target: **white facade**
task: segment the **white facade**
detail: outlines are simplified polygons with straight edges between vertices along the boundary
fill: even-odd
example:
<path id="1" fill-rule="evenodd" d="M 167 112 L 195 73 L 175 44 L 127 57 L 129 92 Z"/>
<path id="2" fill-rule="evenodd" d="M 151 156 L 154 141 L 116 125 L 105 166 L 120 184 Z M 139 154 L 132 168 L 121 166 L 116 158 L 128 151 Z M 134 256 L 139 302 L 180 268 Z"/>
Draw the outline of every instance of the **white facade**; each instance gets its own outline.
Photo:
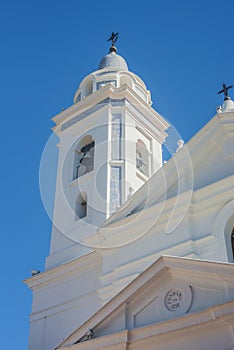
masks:
<path id="1" fill-rule="evenodd" d="M 33 291 L 33 300 L 29 346 L 30 350 L 51 350 L 56 348 L 87 349 L 126 349 L 126 341 L 132 349 L 144 348 L 175 349 L 234 349 L 233 326 L 234 295 L 233 274 L 233 241 L 232 234 L 234 226 L 234 104 L 230 99 L 226 99 L 223 106 L 207 124 L 162 167 L 162 155 L 161 146 L 165 139 L 168 124 L 151 106 L 150 94 L 141 79 L 129 71 L 123 58 L 112 51 L 102 59 L 98 70 L 85 78 L 75 94 L 74 105 L 53 118 L 56 124 L 55 131 L 60 139 L 56 194 L 50 256 L 46 260 L 46 271 L 25 281 Z M 171 300 L 170 290 L 187 302 L 174 312 L 166 303 Z M 138 292 L 142 294 L 141 305 L 134 301 Z M 167 337 L 172 331 L 178 343 Z M 164 254 L 183 258 L 160 258 Z M 132 310 L 123 312 L 131 303 L 135 305 Z M 119 305 L 121 293 L 128 295 Z M 214 261 L 208 263 L 196 259 Z M 196 339 L 196 347 L 190 345 Z M 150 270 L 150 279 L 145 280 Z M 151 290 L 157 280 L 157 286 Z"/>
<path id="2" fill-rule="evenodd" d="M 233 333 L 234 319 L 234 290 L 233 267 L 227 264 L 189 259 L 164 256 L 160 258 L 131 283 L 61 344 L 57 349 L 71 349 L 75 350 L 86 349 L 148 349 L 172 350 L 187 349 L 234 349 Z"/>

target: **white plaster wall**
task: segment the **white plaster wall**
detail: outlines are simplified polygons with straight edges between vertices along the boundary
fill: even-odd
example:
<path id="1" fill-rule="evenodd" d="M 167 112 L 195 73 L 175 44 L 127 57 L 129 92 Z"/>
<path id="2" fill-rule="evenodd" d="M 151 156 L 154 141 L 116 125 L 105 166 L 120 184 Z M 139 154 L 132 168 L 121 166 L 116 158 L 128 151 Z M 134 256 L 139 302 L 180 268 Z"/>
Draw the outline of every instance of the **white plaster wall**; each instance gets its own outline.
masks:
<path id="1" fill-rule="evenodd" d="M 96 292 L 100 285 L 98 277 L 101 273 L 102 268 L 101 257 L 96 255 L 91 254 L 79 260 L 83 262 L 71 262 L 64 266 L 61 275 L 58 268 L 47 272 L 49 277 L 37 276 L 37 279 L 42 279 L 40 283 L 36 283 L 33 289 L 33 297 L 32 312 L 30 318 L 30 326 L 29 349 L 38 350 L 51 350 L 67 336 L 101 307 L 101 303 L 99 297 Z"/>
<path id="2" fill-rule="evenodd" d="M 107 250 L 98 250 L 103 257 L 103 263 L 102 286 L 99 291 L 102 300 L 106 302 L 111 295 L 117 293 L 119 289 L 128 283 L 162 255 L 182 256 L 200 259 L 228 262 L 233 262 L 232 256 L 228 258 L 227 251 L 227 235 L 226 230 L 230 227 L 228 235 L 229 239 L 229 252 L 231 229 L 230 218 L 233 219 L 234 205 L 231 200 L 233 196 L 232 191 L 228 190 L 220 195 L 212 194 L 212 189 L 208 192 L 210 196 L 208 202 L 205 189 L 194 193 L 192 201 L 193 205 L 192 210 L 188 208 L 183 220 L 172 233 L 167 234 L 165 230 L 168 217 L 166 212 L 163 212 L 159 220 L 152 225 L 154 216 L 142 220 L 148 215 L 146 211 L 140 213 L 139 219 L 134 218 L 128 225 L 122 221 L 118 222 L 119 242 L 121 242 L 121 235 L 128 233 L 129 237 L 140 237 L 133 242 L 124 245 L 124 246 Z M 151 209 L 152 215 L 156 215 L 157 212 L 156 207 Z M 219 192 L 218 187 L 224 186 L 220 183 L 213 187 Z M 230 183 L 230 190 L 233 186 Z"/>
<path id="3" fill-rule="evenodd" d="M 106 200 L 107 168 L 108 154 L 108 108 L 104 107 L 103 109 L 95 113 L 95 119 L 93 115 L 86 118 L 64 131 L 60 140 L 59 149 L 59 155 L 54 214 L 54 226 L 52 231 L 51 246 L 50 254 L 54 262 L 50 263 L 50 258 L 47 259 L 47 268 L 53 267 L 56 261 L 57 264 L 72 258 L 67 251 L 67 259 L 64 249 L 74 246 L 78 242 L 82 241 L 82 237 L 92 234 L 96 231 L 96 227 L 100 225 L 106 218 L 107 205 Z M 73 172 L 74 150 L 79 140 L 86 134 L 91 134 L 95 141 L 95 158 L 94 171 L 86 174 L 74 181 L 72 176 Z M 87 217 L 76 221 L 74 212 L 76 199 L 81 190 L 87 193 L 88 200 Z M 54 255 L 60 251 L 64 251 L 60 256 L 57 260 Z M 76 249 L 76 258 L 78 253 L 79 249 Z M 97 185 L 96 180 L 101 178 Z M 100 168 L 99 163 L 104 165 Z M 65 237 L 61 238 L 64 233 Z"/>
<path id="4" fill-rule="evenodd" d="M 160 166 L 162 161 L 161 146 L 157 140 L 154 140 L 149 130 L 137 123 L 133 117 L 127 112 L 124 106 L 120 107 L 116 106 L 104 105 L 104 107 L 81 120 L 62 132 L 60 137 L 58 169 L 54 213 L 54 226 L 52 232 L 50 257 L 47 258 L 47 269 L 55 266 L 55 265 L 79 256 L 79 251 L 83 254 L 84 250 L 77 246 L 75 250 L 76 243 L 79 243 L 96 232 L 97 228 L 105 221 L 109 214 L 110 199 L 111 167 L 111 125 L 112 115 L 117 113 L 121 115 L 122 129 L 122 148 L 121 152 L 123 161 L 120 165 L 122 169 L 121 192 L 122 190 L 122 203 L 132 194 L 131 190 L 136 191 L 148 179 L 138 175 L 140 174 L 136 170 L 136 142 L 139 137 L 143 138 L 149 149 L 152 154 L 152 171 Z M 76 149 L 78 142 L 86 135 L 91 135 L 95 142 L 94 161 L 94 170 L 74 180 L 73 175 L 74 149 Z M 87 215 L 84 219 L 77 220 L 74 212 L 77 195 L 81 192 L 87 193 Z M 144 130 L 142 134 L 136 127 L 140 126 Z M 142 115 L 142 121 L 146 120 L 147 116 Z M 61 239 L 61 234 L 65 234 L 65 238 Z M 151 124 L 152 133 L 155 127 Z"/>

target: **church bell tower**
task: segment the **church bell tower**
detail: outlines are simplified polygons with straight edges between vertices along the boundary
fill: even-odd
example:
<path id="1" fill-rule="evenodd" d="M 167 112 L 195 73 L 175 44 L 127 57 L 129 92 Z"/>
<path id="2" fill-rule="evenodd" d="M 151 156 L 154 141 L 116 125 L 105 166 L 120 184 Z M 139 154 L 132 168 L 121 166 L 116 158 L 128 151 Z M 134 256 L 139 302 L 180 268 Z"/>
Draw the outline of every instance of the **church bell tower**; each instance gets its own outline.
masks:
<path id="1" fill-rule="evenodd" d="M 129 71 L 128 66 L 124 58 L 117 54 L 117 49 L 114 45 L 116 40 L 112 40 L 112 45 L 108 54 L 101 59 L 97 70 L 84 78 L 74 96 L 74 104 L 53 118 L 56 125 L 54 129 L 60 140 L 56 191 L 54 207 L 53 229 L 50 255 L 47 260 L 47 269 L 86 253 L 90 249 L 86 245 L 86 239 L 95 234 L 98 227 L 118 208 L 155 172 L 162 166 L 162 153 L 161 146 L 166 136 L 165 130 L 168 126 L 164 119 L 151 107 L 151 96 L 144 83 L 137 75 Z"/>

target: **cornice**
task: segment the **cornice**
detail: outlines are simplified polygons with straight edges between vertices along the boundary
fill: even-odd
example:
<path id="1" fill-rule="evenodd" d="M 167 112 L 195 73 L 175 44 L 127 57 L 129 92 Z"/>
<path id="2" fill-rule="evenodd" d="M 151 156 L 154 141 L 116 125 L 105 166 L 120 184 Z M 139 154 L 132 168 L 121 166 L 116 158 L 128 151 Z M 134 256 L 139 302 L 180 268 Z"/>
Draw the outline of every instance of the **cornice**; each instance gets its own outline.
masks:
<path id="1" fill-rule="evenodd" d="M 110 84 L 88 96 L 84 99 L 68 108 L 67 110 L 63 111 L 56 116 L 52 118 L 56 125 L 53 129 L 56 133 L 60 133 L 65 122 L 69 124 L 68 122 L 75 117 L 78 118 L 78 116 L 88 111 L 92 112 L 91 110 L 96 106 L 101 106 L 102 103 L 107 103 L 110 101 L 108 99 L 115 101 L 126 99 L 130 105 L 137 106 L 138 111 L 144 114 L 147 119 L 148 117 L 152 124 L 155 125 L 155 119 L 157 122 L 157 127 L 161 132 L 167 129 L 169 125 L 158 113 L 135 93 L 131 88 L 126 85 L 119 88 L 115 88 Z"/>
<path id="2" fill-rule="evenodd" d="M 93 339 L 89 341 L 84 342 L 72 345 L 65 346 L 59 347 L 55 349 L 61 350 L 63 349 L 76 350 L 81 349 L 88 350 L 93 349 L 91 350 L 110 349 L 113 347 L 114 350 L 125 350 L 127 349 L 128 337 L 128 332 L 129 331 L 126 330 L 98 338 Z"/>
<path id="3" fill-rule="evenodd" d="M 141 112 L 134 106 L 127 104 L 126 106 L 126 110 L 132 118 L 145 128 L 150 135 L 154 138 L 161 144 L 163 143 L 168 135 L 167 134 L 164 130 L 166 130 L 164 126 L 160 123 L 159 122 L 158 118 L 155 118 L 155 116 L 151 116 L 148 112 L 146 117 L 145 119 L 151 123 L 155 128 L 156 126 L 156 130 L 152 130 L 152 127 L 151 127 L 143 120 Z"/>
<path id="4" fill-rule="evenodd" d="M 219 305 L 210 307 L 207 309 L 199 311 L 194 314 L 190 314 L 179 317 L 180 322 L 178 322 L 178 318 L 176 319 L 169 320 L 156 324 L 129 331 L 128 339 L 130 343 L 136 342 L 150 340 L 155 337 L 160 336 L 172 337 L 172 332 L 175 337 L 178 332 L 181 334 L 186 333 L 193 329 L 194 327 L 197 329 L 202 327 L 203 333 L 205 329 L 216 327 L 214 325 L 215 323 L 217 327 L 229 318 L 233 319 L 234 301 L 230 301 Z M 232 321 L 229 325 L 227 322 L 228 327 L 231 327 Z M 160 341 L 163 341 L 162 337 Z"/>
<path id="5" fill-rule="evenodd" d="M 196 247 L 205 241 L 210 245 L 215 240 L 211 236 L 207 236 L 194 240 L 190 240 L 177 243 L 172 245 L 165 248 L 159 248 L 154 252 L 145 256 L 126 262 L 122 265 L 119 266 L 112 271 L 111 272 L 107 272 L 99 278 L 101 279 L 102 285 L 98 290 L 99 294 L 104 293 L 110 289 L 114 285 L 113 281 L 117 280 L 121 285 L 122 279 L 135 277 L 139 276 L 142 272 L 144 270 L 152 264 L 158 259 L 163 256 L 166 257 L 183 257 L 189 259 L 191 254 L 195 254 Z"/>
<path id="6" fill-rule="evenodd" d="M 95 293 L 86 293 L 82 295 L 80 295 L 76 298 L 70 299 L 69 300 L 62 303 L 56 304 L 50 307 L 45 307 L 31 313 L 30 318 L 31 322 L 37 321 L 41 319 L 44 319 L 46 313 L 47 317 L 53 316 L 57 314 L 60 314 L 69 310 L 73 310 L 83 305 L 87 305 L 96 301 L 96 297 Z"/>
<path id="7" fill-rule="evenodd" d="M 98 253 L 94 251 L 83 256 L 68 262 L 66 262 L 56 267 L 46 271 L 38 274 L 30 278 L 24 280 L 24 283 L 27 284 L 30 289 L 35 289 L 43 286 L 49 284 L 53 283 L 70 275 L 75 274 L 80 271 L 90 268 L 90 265 L 96 264 L 98 259 L 99 260 L 102 258 Z"/>
<path id="8" fill-rule="evenodd" d="M 138 346 L 143 347 L 148 342 L 155 346 L 155 338 L 160 337 L 160 342 L 163 343 L 163 338 L 171 338 L 191 332 L 194 332 L 195 328 L 198 332 L 201 328 L 203 332 L 206 330 L 226 324 L 228 328 L 232 327 L 233 321 L 234 301 L 230 301 L 219 305 L 210 307 L 207 309 L 199 311 L 193 314 L 184 315 L 179 317 L 179 323 L 177 318 L 146 326 L 130 330 L 126 330 L 95 338 L 85 342 L 58 347 L 57 349 L 83 350 L 113 349 L 121 349 L 126 350 L 128 347 L 127 343 L 132 347 Z M 119 345 L 119 347 L 115 346 Z"/>

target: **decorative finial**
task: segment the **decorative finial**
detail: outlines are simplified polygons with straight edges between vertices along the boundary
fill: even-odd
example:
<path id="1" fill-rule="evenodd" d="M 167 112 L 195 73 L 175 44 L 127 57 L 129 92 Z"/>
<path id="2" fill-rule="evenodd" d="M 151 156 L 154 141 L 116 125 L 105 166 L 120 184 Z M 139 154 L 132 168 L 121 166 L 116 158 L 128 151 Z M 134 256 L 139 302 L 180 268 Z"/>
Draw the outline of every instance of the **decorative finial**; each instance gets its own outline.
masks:
<path id="1" fill-rule="evenodd" d="M 232 85 L 231 85 L 227 87 L 226 84 L 222 84 L 223 88 L 223 89 L 218 92 L 218 94 L 224 93 L 225 99 L 224 97 L 224 101 L 229 100 L 230 98 L 228 95 L 228 90 L 232 88 L 234 86 Z"/>
<path id="2" fill-rule="evenodd" d="M 112 45 L 110 49 L 110 52 L 117 52 L 117 48 L 115 46 L 116 41 L 117 43 L 119 33 L 115 33 L 113 31 L 110 37 L 107 41 L 112 41 Z"/>

